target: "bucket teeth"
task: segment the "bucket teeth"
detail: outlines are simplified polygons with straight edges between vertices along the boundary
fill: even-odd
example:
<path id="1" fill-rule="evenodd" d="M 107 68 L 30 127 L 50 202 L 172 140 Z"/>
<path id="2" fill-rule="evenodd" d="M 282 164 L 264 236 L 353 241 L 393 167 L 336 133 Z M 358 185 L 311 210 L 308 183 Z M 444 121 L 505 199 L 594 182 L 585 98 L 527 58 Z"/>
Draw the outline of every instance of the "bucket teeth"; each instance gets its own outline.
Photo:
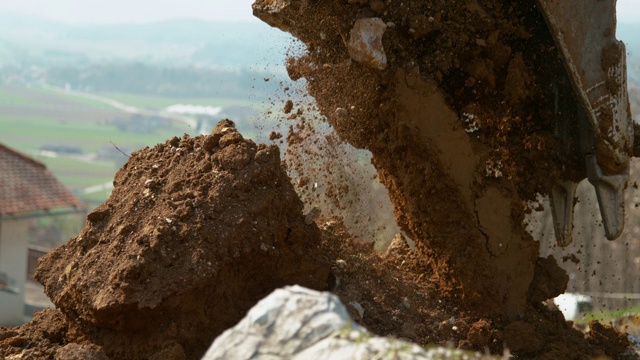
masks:
<path id="1" fill-rule="evenodd" d="M 590 155 L 585 158 L 589 182 L 594 186 L 605 231 L 605 236 L 610 240 L 614 240 L 620 236 L 624 228 L 625 205 L 624 198 L 624 194 L 629 178 L 629 168 L 627 165 L 627 170 L 621 174 L 611 175 L 604 175 L 598 163 L 595 155 Z"/>
<path id="2" fill-rule="evenodd" d="M 558 181 L 554 185 L 551 192 L 551 210 L 556 239 L 558 246 L 565 247 L 572 243 L 572 239 L 574 204 L 575 195 L 578 184 L 570 181 L 562 182 Z"/>
<path id="3" fill-rule="evenodd" d="M 537 0 L 536 5 L 543 15 L 565 66 L 566 74 L 571 84 L 578 110 L 577 125 L 578 143 L 569 148 L 574 154 L 578 152 L 584 157 L 589 181 L 595 188 L 606 237 L 612 241 L 620 236 L 624 227 L 624 194 L 629 178 L 629 162 L 634 140 L 634 127 L 630 112 L 627 85 L 627 73 L 626 52 L 624 44 L 616 39 L 616 0 L 590 1 L 566 0 Z M 571 242 L 570 229 L 572 221 L 572 205 L 568 203 L 569 190 L 561 183 L 552 190 L 553 215 L 558 245 L 565 246 Z M 563 117 L 568 112 L 555 109 L 558 117 L 557 135 L 559 142 L 567 144 L 576 132 L 569 126 L 571 117 Z M 596 152 L 601 162 L 596 159 Z"/>

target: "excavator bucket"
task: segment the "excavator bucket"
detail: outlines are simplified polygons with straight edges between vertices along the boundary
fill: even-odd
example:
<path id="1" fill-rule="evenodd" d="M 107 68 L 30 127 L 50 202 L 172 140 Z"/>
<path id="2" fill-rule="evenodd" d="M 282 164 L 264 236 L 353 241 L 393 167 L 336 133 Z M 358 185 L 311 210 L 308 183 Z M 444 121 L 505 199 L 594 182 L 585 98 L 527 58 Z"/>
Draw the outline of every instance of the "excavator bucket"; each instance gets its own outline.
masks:
<path id="1" fill-rule="evenodd" d="M 629 163 L 633 146 L 633 125 L 630 112 L 627 88 L 626 53 L 624 44 L 615 38 L 616 26 L 616 0 L 537 0 L 539 8 L 543 14 L 564 62 L 565 68 L 579 106 L 578 135 L 580 151 L 585 161 L 589 181 L 595 188 L 606 237 L 610 240 L 617 239 L 624 227 L 624 193 L 629 179 Z M 571 232 L 573 225 L 573 208 L 575 192 L 575 185 L 559 179 L 551 194 L 551 205 L 557 241 L 561 247 L 571 244 Z"/>

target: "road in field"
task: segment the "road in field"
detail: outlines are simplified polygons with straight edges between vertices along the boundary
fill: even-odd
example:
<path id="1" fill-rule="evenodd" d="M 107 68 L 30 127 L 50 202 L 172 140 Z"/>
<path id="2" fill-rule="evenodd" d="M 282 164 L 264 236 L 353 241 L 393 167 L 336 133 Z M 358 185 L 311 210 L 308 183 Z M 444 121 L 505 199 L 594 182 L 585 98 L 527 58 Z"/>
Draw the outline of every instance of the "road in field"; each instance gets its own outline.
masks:
<path id="1" fill-rule="evenodd" d="M 60 94 L 72 96 L 95 101 L 108 105 L 127 113 L 149 116 L 154 116 L 168 119 L 182 123 L 194 128 L 198 125 L 196 119 L 165 111 L 160 111 L 143 109 L 125 104 L 113 99 L 103 96 L 77 91 L 73 90 L 69 90 L 62 88 L 49 85 L 44 85 L 44 89 L 52 90 Z"/>

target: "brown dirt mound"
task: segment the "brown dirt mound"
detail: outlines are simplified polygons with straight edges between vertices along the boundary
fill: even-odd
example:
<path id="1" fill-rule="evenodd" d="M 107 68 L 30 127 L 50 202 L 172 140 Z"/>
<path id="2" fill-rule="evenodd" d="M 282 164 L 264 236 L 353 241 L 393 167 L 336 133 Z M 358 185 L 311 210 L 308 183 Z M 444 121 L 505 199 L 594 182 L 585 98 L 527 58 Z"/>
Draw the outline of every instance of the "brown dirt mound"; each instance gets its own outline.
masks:
<path id="1" fill-rule="evenodd" d="M 231 121 L 223 120 L 210 136 L 174 138 L 153 148 L 137 151 L 115 177 L 114 190 L 109 200 L 88 215 L 88 222 L 79 235 L 47 255 L 41 260 L 36 276 L 52 300 L 62 312 L 73 330 L 67 332 L 62 343 L 69 341 L 90 342 L 102 346 L 108 356 L 119 359 L 141 359 L 166 351 L 184 354 L 188 359 L 200 356 L 219 333 L 236 323 L 255 302 L 273 290 L 286 284 L 299 284 L 317 289 L 326 289 L 330 270 L 319 254 L 320 234 L 315 224 L 305 222 L 300 201 L 281 165 L 277 146 L 257 145 L 241 136 Z"/>

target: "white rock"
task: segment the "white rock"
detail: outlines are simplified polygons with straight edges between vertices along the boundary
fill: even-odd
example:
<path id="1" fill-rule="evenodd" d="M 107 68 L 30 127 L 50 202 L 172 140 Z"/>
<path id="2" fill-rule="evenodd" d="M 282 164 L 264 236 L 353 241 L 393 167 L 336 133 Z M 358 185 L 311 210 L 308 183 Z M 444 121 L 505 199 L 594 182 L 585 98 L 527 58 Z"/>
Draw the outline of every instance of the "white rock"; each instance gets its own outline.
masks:
<path id="1" fill-rule="evenodd" d="M 365 359 L 397 359 L 401 360 L 442 359 L 498 359 L 473 353 L 441 348 L 426 350 L 417 345 L 392 338 L 376 337 L 350 319 L 345 307 L 336 295 L 328 292 L 319 292 L 295 286 L 276 290 L 253 307 L 245 317 L 233 328 L 226 331 L 216 339 L 202 359 L 207 360 L 229 359 L 240 360 L 303 360 L 326 359 L 338 360 Z"/>
<path id="2" fill-rule="evenodd" d="M 292 286 L 278 289 L 257 304 L 251 309 L 243 320 L 233 328 L 226 331 L 215 340 L 203 359 L 209 360 L 218 359 L 266 359 L 267 354 L 271 355 L 273 359 L 288 358 L 327 337 L 345 328 L 349 318 L 347 311 L 336 295 L 329 293 L 321 293 L 298 286 Z M 354 329 L 363 330 L 358 325 L 353 325 Z"/>
<path id="3" fill-rule="evenodd" d="M 382 38 L 387 26 L 380 18 L 365 18 L 356 21 L 350 33 L 350 38 L 348 46 L 349 54 L 353 60 L 371 67 L 381 70 L 385 69 L 387 65 L 387 59 L 382 42 Z"/>

